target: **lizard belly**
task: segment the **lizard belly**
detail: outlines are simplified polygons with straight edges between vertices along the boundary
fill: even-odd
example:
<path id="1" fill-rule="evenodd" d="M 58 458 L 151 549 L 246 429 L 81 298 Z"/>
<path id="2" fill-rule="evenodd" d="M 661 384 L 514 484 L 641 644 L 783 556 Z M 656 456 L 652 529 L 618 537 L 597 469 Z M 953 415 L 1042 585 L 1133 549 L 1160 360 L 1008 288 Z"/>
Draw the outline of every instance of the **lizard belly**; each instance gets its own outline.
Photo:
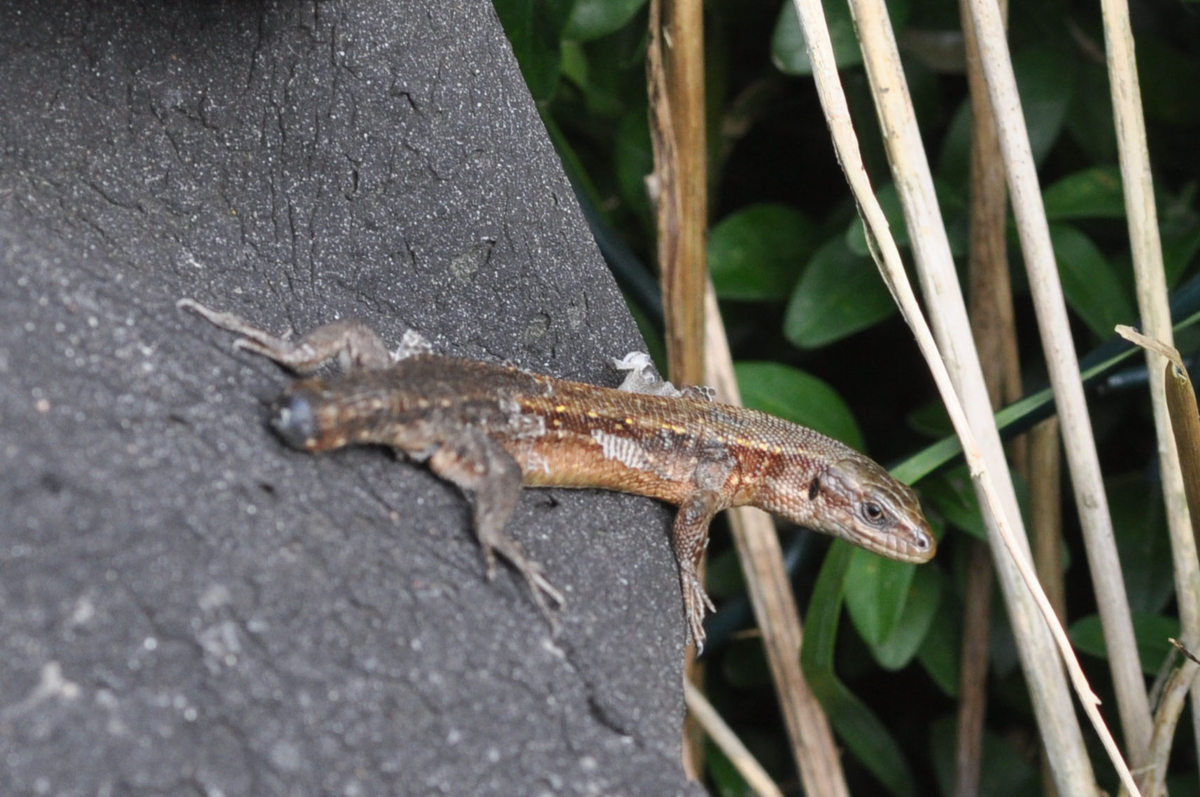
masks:
<path id="1" fill-rule="evenodd" d="M 696 462 L 675 453 L 670 456 L 632 436 L 594 430 L 590 434 L 562 431 L 548 431 L 545 436 L 532 440 L 511 441 L 505 445 L 521 466 L 524 485 L 542 487 L 595 488 L 645 495 L 677 505 L 695 489 L 691 481 Z"/>

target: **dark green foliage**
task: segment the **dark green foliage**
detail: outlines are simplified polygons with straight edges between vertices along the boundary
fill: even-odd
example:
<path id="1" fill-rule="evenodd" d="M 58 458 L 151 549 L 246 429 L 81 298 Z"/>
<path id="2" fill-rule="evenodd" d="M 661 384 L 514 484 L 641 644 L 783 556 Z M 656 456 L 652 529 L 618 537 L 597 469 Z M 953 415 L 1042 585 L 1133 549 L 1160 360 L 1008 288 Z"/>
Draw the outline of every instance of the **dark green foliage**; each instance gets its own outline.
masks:
<path id="1" fill-rule="evenodd" d="M 780 363 L 743 361 L 734 366 L 745 405 L 814 429 L 860 450 L 865 448 L 861 432 L 848 406 L 829 385 L 817 378 L 797 369 Z"/>
<path id="2" fill-rule="evenodd" d="M 511 41 L 526 81 L 535 100 L 548 100 L 556 93 L 560 76 L 562 56 L 560 42 L 575 0 L 494 0 L 494 6 Z"/>
<path id="3" fill-rule="evenodd" d="M 812 255 L 817 246 L 819 230 L 805 214 L 794 208 L 775 204 L 750 205 L 722 220 L 711 229 L 708 250 L 708 263 L 716 292 L 723 299 L 763 301 L 770 300 L 781 301 L 790 295 L 800 269 Z"/>
<path id="4" fill-rule="evenodd" d="M 807 545 L 797 562 L 797 594 L 808 610 L 803 665 L 846 750 L 845 762 L 854 793 L 946 794 L 952 775 L 967 537 L 985 537 L 971 481 L 962 469 L 936 471 L 955 455 L 952 441 L 924 451 L 947 431 L 927 372 L 874 265 L 832 148 L 791 3 L 706 3 L 711 229 L 709 263 L 738 364 L 737 374 L 748 404 L 820 429 L 886 461 L 903 460 L 895 472 L 914 480 L 942 541 L 939 558 L 921 569 L 886 561 L 843 545 Z M 1078 351 L 1096 350 L 1118 323 L 1137 323 L 1128 235 L 1098 10 L 1095 5 L 1013 0 L 1010 23 L 1013 60 Z M 644 178 L 652 171 L 645 93 L 646 0 L 497 0 L 496 4 L 535 97 L 583 199 L 599 220 L 606 254 L 625 285 L 653 259 L 653 216 Z M 1200 20 L 1194 3 L 1135 0 L 1132 5 L 1168 285 L 1189 285 L 1199 252 Z M 1164 637 L 1175 627 L 1171 560 L 1163 526 L 1153 433 L 1144 387 L 1090 395 L 1116 534 L 1145 669 L 1155 673 L 1165 656 Z M 955 36 L 957 4 L 922 0 L 889 2 L 953 253 L 966 271 L 970 116 L 964 78 L 943 44 Z M 1037 794 L 1036 731 L 1001 608 L 995 611 L 982 781 L 985 794 Z M 760 645 L 753 636 L 730 641 L 710 632 L 712 698 L 785 787 L 795 783 Z M 878 128 L 846 0 L 825 0 L 839 65 L 866 161 L 903 255 L 910 260 L 909 235 L 878 137 Z M 1070 626 L 1098 692 L 1111 691 L 1068 484 L 1064 483 Z M 1010 222 L 1009 251 L 1026 384 L 1034 392 L 1044 386 L 1041 352 L 1016 237 Z M 710 583 L 723 606 L 739 604 L 740 570 L 718 534 Z M 715 794 L 740 794 L 745 786 L 721 757 L 709 769 Z M 1002 413 L 1016 427 L 1053 404 L 1043 395 Z M 1136 374 L 1143 360 L 1102 349 L 1094 360 Z M 1178 743 L 1173 768 L 1195 783 L 1196 760 Z M 644 303 L 638 315 L 647 330 L 658 313 Z"/>
<path id="5" fill-rule="evenodd" d="M 897 309 L 870 256 L 851 252 L 842 236 L 837 236 L 828 241 L 809 262 L 793 292 L 785 314 L 783 334 L 788 341 L 801 348 L 812 349 L 823 347 L 872 326 L 896 313 Z"/>

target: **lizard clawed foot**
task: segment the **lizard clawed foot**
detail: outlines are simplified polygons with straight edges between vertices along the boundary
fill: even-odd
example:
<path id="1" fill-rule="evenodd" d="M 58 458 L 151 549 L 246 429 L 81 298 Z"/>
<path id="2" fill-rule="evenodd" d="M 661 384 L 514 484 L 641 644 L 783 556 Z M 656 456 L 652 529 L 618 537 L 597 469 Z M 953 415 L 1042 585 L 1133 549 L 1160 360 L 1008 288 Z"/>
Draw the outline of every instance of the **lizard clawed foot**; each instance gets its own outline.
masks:
<path id="1" fill-rule="evenodd" d="M 242 336 L 233 342 L 233 348 L 264 356 L 276 362 L 299 371 L 305 370 L 293 367 L 293 361 L 304 362 L 313 360 L 316 355 L 311 346 L 290 341 L 285 338 L 273 335 L 254 326 L 245 319 L 233 313 L 213 310 L 189 298 L 182 298 L 176 302 L 176 308 L 189 310 L 218 327 Z"/>
<path id="2" fill-rule="evenodd" d="M 547 599 L 553 603 L 555 607 L 560 608 L 565 604 L 565 599 L 561 592 L 550 583 L 543 575 L 540 568 L 535 564 L 532 572 L 522 571 L 536 604 L 551 628 L 552 635 L 557 636 L 560 626 L 557 612 L 550 605 Z"/>
<path id="3" fill-rule="evenodd" d="M 555 608 L 560 608 L 566 603 L 563 594 L 544 576 L 541 566 L 535 561 L 526 556 L 522 548 L 515 540 L 506 537 L 491 544 L 483 544 L 487 576 L 490 581 L 495 575 L 496 552 L 503 557 L 524 579 L 529 588 L 533 600 L 551 628 L 553 634 L 557 634 L 559 627 L 558 617 Z"/>
<path id="4" fill-rule="evenodd" d="M 216 326 L 242 336 L 234 342 L 234 348 L 245 350 L 265 357 L 297 373 L 304 374 L 310 373 L 325 363 L 336 358 L 345 372 L 360 369 L 377 370 L 391 366 L 393 359 L 379 335 L 359 322 L 347 319 L 329 323 L 316 328 L 296 341 L 273 335 L 254 326 L 236 314 L 213 310 L 189 298 L 183 298 L 176 302 L 176 307 L 194 312 Z"/>
<path id="5" fill-rule="evenodd" d="M 693 573 L 683 577 L 683 588 L 688 640 L 695 644 L 697 656 L 703 651 L 706 636 L 703 625 L 704 616 L 709 612 L 715 611 L 715 607 L 699 580 Z"/>
<path id="6" fill-rule="evenodd" d="M 185 297 L 178 300 L 176 304 L 177 309 L 186 309 L 200 316 L 216 326 L 249 339 L 263 339 L 280 340 L 275 337 L 254 326 L 245 319 L 233 313 L 214 310 L 203 305 L 190 298 Z"/>

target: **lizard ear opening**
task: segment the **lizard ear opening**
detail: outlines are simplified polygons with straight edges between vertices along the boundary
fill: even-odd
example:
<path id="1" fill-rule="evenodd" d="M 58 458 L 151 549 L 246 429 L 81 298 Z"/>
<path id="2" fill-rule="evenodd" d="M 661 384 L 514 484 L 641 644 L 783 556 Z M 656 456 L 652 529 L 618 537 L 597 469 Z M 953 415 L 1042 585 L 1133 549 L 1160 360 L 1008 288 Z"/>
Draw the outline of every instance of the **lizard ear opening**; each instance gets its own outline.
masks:
<path id="1" fill-rule="evenodd" d="M 808 494 L 808 500 L 811 501 L 815 500 L 820 490 L 820 484 L 819 477 L 814 477 L 809 485 Z"/>

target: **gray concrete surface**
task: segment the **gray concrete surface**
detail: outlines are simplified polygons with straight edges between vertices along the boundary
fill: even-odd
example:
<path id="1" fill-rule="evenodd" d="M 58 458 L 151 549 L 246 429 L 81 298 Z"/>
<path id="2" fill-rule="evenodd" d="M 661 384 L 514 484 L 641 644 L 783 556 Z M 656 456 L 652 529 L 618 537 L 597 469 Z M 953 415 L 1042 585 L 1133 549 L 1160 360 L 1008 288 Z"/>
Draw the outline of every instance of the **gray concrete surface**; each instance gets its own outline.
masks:
<path id="1" fill-rule="evenodd" d="M 266 427 L 266 404 L 290 378 L 264 359 L 231 351 L 231 336 L 173 308 L 186 295 L 280 332 L 355 314 L 394 342 L 412 326 L 452 354 L 503 360 L 557 375 L 612 384 L 604 359 L 639 347 L 639 337 L 587 231 L 489 3 L 363 0 L 339 2 L 65 2 L 0 4 L 0 793 L 7 795 L 666 795 L 703 793 L 685 782 L 678 761 L 683 613 L 667 536 L 670 512 L 652 501 L 598 492 L 526 491 L 511 528 L 569 599 L 554 639 L 518 579 L 508 569 L 487 584 L 464 498 L 423 469 L 375 448 L 312 457 L 285 448 Z"/>

